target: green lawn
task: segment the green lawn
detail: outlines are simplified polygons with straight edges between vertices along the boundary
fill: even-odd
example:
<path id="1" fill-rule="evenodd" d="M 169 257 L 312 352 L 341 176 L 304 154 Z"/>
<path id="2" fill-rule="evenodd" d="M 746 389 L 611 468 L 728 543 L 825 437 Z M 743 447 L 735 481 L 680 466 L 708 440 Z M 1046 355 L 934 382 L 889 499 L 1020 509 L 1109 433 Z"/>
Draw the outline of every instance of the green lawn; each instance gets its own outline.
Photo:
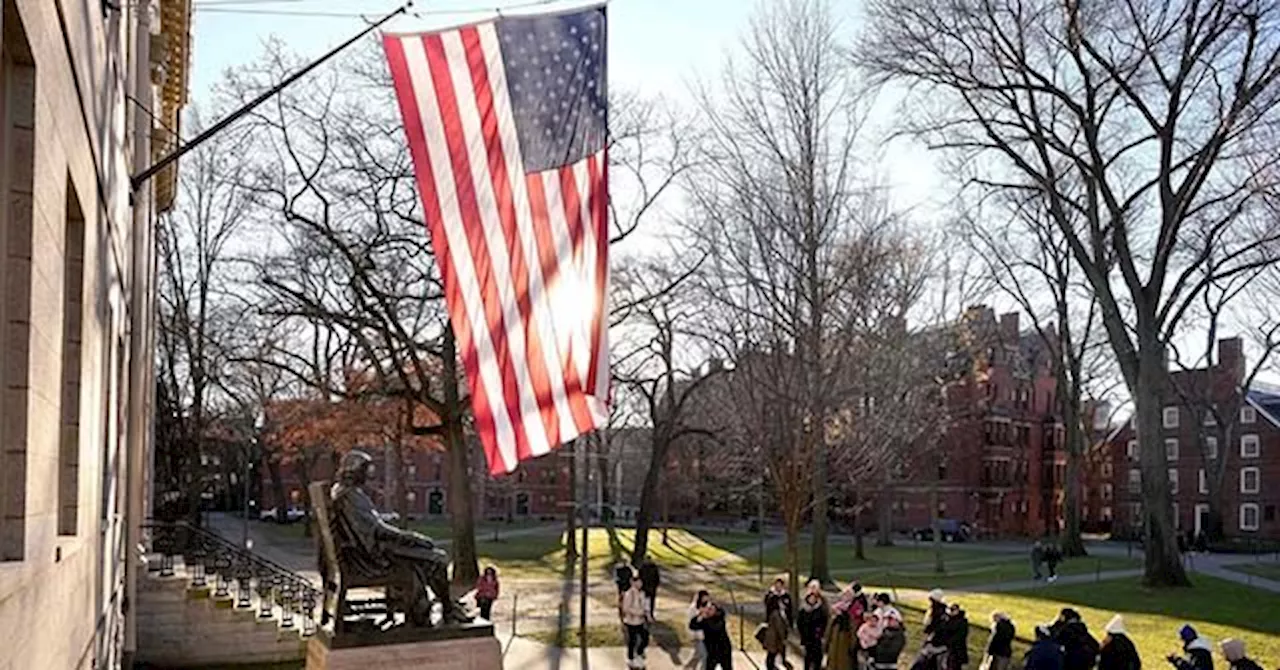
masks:
<path id="1" fill-rule="evenodd" d="M 479 535 L 477 548 L 481 563 L 494 563 L 507 577 L 554 577 L 562 574 L 565 563 L 565 541 L 563 533 L 522 536 L 496 542 L 486 535 Z M 649 537 L 649 556 L 663 568 L 688 568 L 724 557 L 754 542 L 754 536 L 743 533 L 705 532 L 671 529 L 668 534 L 668 544 L 663 544 L 661 530 L 651 530 Z M 607 572 L 618 560 L 628 560 L 634 545 L 635 533 L 634 529 L 616 529 L 611 533 L 600 527 L 593 527 L 589 533 L 589 566 L 593 573 Z"/>
<path id="2" fill-rule="evenodd" d="M 950 588 L 1026 580 L 1032 577 L 1029 564 L 1020 557 L 1014 558 L 997 554 L 992 554 L 984 558 L 953 559 L 946 564 L 946 573 L 941 575 L 934 572 L 932 567 L 917 566 L 904 569 L 886 568 L 874 568 L 859 572 L 856 576 L 864 584 L 874 585 L 878 588 L 889 587 L 927 589 L 936 587 Z M 1081 575 L 1136 568 L 1140 567 L 1140 561 L 1119 557 L 1084 557 L 1069 560 L 1058 566 L 1058 575 Z"/>
<path id="3" fill-rule="evenodd" d="M 1164 667 L 1163 657 L 1178 650 L 1177 630 L 1184 623 L 1189 623 L 1215 643 L 1230 636 L 1246 640 L 1249 654 L 1264 668 L 1273 668 L 1280 664 L 1280 598 L 1233 582 L 1197 575 L 1194 588 L 1155 590 L 1142 587 L 1136 579 L 1114 580 L 1096 584 L 1055 586 L 1014 593 L 959 593 L 952 598 L 968 611 L 971 621 L 988 623 L 990 611 L 999 610 L 1007 612 L 1015 622 L 1020 637 L 1030 637 L 1034 625 L 1054 620 L 1061 608 L 1070 606 L 1079 611 L 1092 632 L 1100 638 L 1104 627 L 1114 614 L 1123 613 L 1128 630 L 1144 661 L 1154 668 Z M 907 602 L 920 607 L 921 601 Z"/>
<path id="4" fill-rule="evenodd" d="M 1231 570 L 1247 574 L 1254 576 L 1272 580 L 1280 581 L 1280 563 L 1274 562 L 1262 562 L 1258 563 L 1251 563 L 1226 566 Z"/>
<path id="5" fill-rule="evenodd" d="M 851 542 L 844 541 L 832 542 L 827 550 L 833 576 L 839 579 L 846 579 L 852 576 L 859 576 L 866 571 L 898 566 L 932 563 L 934 556 L 933 546 L 929 544 L 905 544 L 888 547 L 876 547 L 870 538 L 864 546 L 865 561 L 857 559 Z M 958 559 L 997 557 L 1001 554 L 956 544 L 943 544 L 943 552 L 947 560 Z M 724 566 L 724 570 L 746 574 L 756 572 L 758 564 L 756 544 L 752 542 L 744 546 L 743 560 Z M 766 573 L 776 573 L 786 570 L 786 554 L 785 545 L 768 546 L 763 554 Z M 802 572 L 807 572 L 811 559 L 811 543 L 802 537 L 801 545 L 798 549 L 798 563 Z"/>

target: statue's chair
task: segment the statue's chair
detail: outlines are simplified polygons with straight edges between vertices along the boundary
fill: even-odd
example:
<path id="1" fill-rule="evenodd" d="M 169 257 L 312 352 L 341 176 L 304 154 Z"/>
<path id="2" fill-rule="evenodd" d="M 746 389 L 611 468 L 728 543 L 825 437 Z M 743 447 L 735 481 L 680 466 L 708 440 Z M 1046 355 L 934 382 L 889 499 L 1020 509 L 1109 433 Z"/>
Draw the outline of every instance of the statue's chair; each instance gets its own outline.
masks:
<path id="1" fill-rule="evenodd" d="M 331 524 L 333 511 L 329 482 L 310 483 L 309 491 L 318 547 L 320 573 L 323 585 L 321 626 L 326 625 L 331 618 L 334 622 L 334 634 L 342 633 L 346 625 L 347 615 L 385 615 L 389 617 L 398 611 L 406 613 L 409 608 L 407 589 L 413 577 L 393 569 L 378 575 L 362 575 L 357 571 L 344 569 Z M 361 588 L 382 589 L 385 597 L 348 601 L 348 590 Z"/>

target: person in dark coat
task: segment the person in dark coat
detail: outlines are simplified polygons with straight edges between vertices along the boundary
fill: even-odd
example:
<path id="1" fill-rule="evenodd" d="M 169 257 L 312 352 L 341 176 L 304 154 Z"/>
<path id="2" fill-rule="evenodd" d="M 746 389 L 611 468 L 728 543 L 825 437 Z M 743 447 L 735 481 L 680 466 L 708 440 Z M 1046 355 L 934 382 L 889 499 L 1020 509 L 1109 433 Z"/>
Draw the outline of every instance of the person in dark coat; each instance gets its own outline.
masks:
<path id="1" fill-rule="evenodd" d="M 1224 658 L 1230 663 L 1230 670 L 1262 670 L 1260 666 L 1254 661 L 1246 656 L 1245 649 L 1245 643 L 1241 640 L 1232 638 L 1222 641 L 1220 644 Z"/>
<path id="2" fill-rule="evenodd" d="M 828 619 L 828 607 L 818 581 L 814 580 L 808 583 L 805 594 L 797 615 L 796 623 L 802 646 L 805 652 L 804 661 L 804 670 L 821 670 L 824 651 L 824 640 Z"/>
<path id="3" fill-rule="evenodd" d="M 1035 628 L 1035 641 L 1024 657 L 1023 662 L 1024 670 L 1063 670 L 1064 664 L 1064 656 L 1061 646 L 1053 639 L 1052 634 L 1048 627 L 1042 625 Z"/>
<path id="4" fill-rule="evenodd" d="M 690 621 L 689 628 L 703 633 L 703 640 L 707 654 L 703 670 L 712 670 L 719 667 L 725 670 L 732 670 L 732 657 L 733 649 L 731 640 L 726 629 L 726 619 L 724 609 L 712 601 L 708 601 L 697 615 Z"/>
<path id="5" fill-rule="evenodd" d="M 624 594 L 630 587 L 632 578 L 634 574 L 633 569 L 630 565 L 624 562 L 619 562 L 615 567 L 614 573 L 615 581 L 618 591 L 618 597 L 620 603 Z"/>
<path id="6" fill-rule="evenodd" d="M 905 630 L 900 617 L 896 616 L 897 610 L 893 609 L 893 613 L 881 617 L 883 625 L 881 634 L 872 652 L 871 665 L 872 670 L 896 670 L 898 666 L 898 660 L 906 644 Z"/>
<path id="7" fill-rule="evenodd" d="M 1195 629 L 1188 624 L 1184 624 L 1179 631 L 1179 636 L 1183 643 L 1184 657 L 1180 657 L 1173 655 L 1168 656 L 1167 660 L 1179 670 L 1213 670 L 1212 647 L 1208 640 L 1199 636 Z"/>
<path id="8" fill-rule="evenodd" d="M 785 668 L 790 666 L 785 657 L 786 643 L 795 614 L 793 603 L 782 578 L 778 578 L 766 593 L 764 599 L 766 626 L 762 642 L 763 647 L 766 651 L 766 669 L 777 670 L 779 660 Z"/>
<path id="9" fill-rule="evenodd" d="M 1013 641 L 1016 635 L 1015 627 L 1008 615 L 998 611 L 992 613 L 992 632 L 987 647 L 982 670 L 1008 670 L 1011 663 Z"/>
<path id="10" fill-rule="evenodd" d="M 1064 608 L 1051 628 L 1054 639 L 1062 646 L 1064 653 L 1064 670 L 1091 670 L 1095 667 L 1099 646 L 1097 640 L 1090 634 L 1079 613 L 1072 608 Z"/>
<path id="11" fill-rule="evenodd" d="M 1063 556 L 1060 549 L 1054 545 L 1050 545 L 1044 549 L 1044 560 L 1048 573 L 1047 582 L 1055 582 L 1057 579 L 1056 568 L 1062 560 Z"/>
<path id="12" fill-rule="evenodd" d="M 1041 568 L 1044 558 L 1044 549 L 1041 541 L 1036 541 L 1031 550 L 1031 561 L 1033 572 L 1033 579 L 1039 581 L 1042 577 Z"/>
<path id="13" fill-rule="evenodd" d="M 946 648 L 945 670 L 961 670 L 969 663 L 968 644 L 969 623 L 965 613 L 958 604 L 953 603 L 948 606 L 946 615 L 936 632 L 934 638 L 935 643 Z"/>
<path id="14" fill-rule="evenodd" d="M 1141 670 L 1141 660 L 1135 646 L 1127 635 L 1122 616 L 1116 615 L 1107 625 L 1105 629 L 1106 634 L 1100 646 L 1098 661 L 1098 670 Z"/>
<path id="15" fill-rule="evenodd" d="M 646 558 L 639 567 L 639 575 L 641 579 L 643 591 L 649 600 L 650 616 L 654 615 L 656 604 L 656 597 L 658 589 L 660 585 L 660 576 L 658 566 L 652 561 Z"/>

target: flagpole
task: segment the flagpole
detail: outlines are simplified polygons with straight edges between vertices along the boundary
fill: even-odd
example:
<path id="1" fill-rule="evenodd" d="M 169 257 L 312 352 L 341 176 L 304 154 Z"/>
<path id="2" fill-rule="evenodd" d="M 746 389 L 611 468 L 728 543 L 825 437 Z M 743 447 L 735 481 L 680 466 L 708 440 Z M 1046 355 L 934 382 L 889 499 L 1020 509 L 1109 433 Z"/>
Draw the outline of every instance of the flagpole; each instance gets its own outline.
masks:
<path id="1" fill-rule="evenodd" d="M 174 150 L 140 173 L 131 177 L 131 188 L 136 191 L 140 186 L 166 167 L 257 107 L 261 104 L 356 42 L 397 16 L 406 13 L 413 4 L 414 0 L 408 0 L 405 4 L 371 24 L 359 33 L 331 50 L 323 56 L 285 79 L 204 131 L 195 138 Z"/>
<path id="2" fill-rule="evenodd" d="M 580 644 L 581 666 L 584 670 L 588 668 L 587 609 L 588 568 L 589 554 L 589 512 L 590 453 L 589 440 L 598 436 L 598 432 L 594 435 L 583 439 L 579 439 L 578 444 L 582 446 L 583 460 L 581 469 L 582 477 L 580 510 L 582 531 L 581 549 L 580 553 L 581 561 L 579 592 L 580 620 L 580 632 L 579 636 Z"/>

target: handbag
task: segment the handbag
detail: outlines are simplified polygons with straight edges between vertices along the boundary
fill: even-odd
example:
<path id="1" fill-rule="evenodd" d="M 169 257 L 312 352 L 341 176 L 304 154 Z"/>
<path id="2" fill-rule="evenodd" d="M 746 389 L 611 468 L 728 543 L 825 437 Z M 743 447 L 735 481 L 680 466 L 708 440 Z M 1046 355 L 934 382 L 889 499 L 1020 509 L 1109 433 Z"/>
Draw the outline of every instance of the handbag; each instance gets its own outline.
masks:
<path id="1" fill-rule="evenodd" d="M 763 645 L 768 629 L 768 623 L 763 623 L 758 625 L 755 631 L 754 636 L 759 643 Z"/>

